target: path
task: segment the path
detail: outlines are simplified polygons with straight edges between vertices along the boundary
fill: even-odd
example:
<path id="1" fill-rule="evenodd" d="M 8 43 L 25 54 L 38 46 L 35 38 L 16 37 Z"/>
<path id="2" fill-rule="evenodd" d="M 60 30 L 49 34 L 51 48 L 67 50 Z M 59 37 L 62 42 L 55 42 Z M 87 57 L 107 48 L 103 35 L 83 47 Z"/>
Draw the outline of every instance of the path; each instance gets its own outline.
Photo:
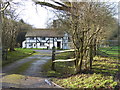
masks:
<path id="1" fill-rule="evenodd" d="M 54 85 L 48 81 L 48 78 L 43 77 L 41 73 L 41 69 L 42 65 L 46 63 L 49 59 L 50 61 L 51 55 L 51 50 L 34 50 L 40 53 L 39 54 L 28 57 L 15 62 L 3 68 L 2 75 L 3 76 L 2 79 L 3 80 L 2 83 L 2 87 L 5 88 L 59 88 L 59 87 Z M 23 65 L 25 63 L 29 62 L 31 61 L 33 62 L 29 64 L 31 65 L 23 72 L 18 74 L 15 72 L 13 71 L 17 71 L 17 69 Z"/>

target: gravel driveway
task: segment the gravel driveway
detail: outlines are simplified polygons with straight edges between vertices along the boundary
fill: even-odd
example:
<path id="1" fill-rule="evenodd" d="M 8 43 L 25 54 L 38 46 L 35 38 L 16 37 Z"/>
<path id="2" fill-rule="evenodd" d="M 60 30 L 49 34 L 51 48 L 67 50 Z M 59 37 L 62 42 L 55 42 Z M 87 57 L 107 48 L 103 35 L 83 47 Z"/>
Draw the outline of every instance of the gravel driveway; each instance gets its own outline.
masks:
<path id="1" fill-rule="evenodd" d="M 2 87 L 5 88 L 60 88 L 60 87 L 55 85 L 48 81 L 48 78 L 44 78 L 41 74 L 40 72 L 41 70 L 42 65 L 46 63 L 47 61 L 51 59 L 51 50 L 34 50 L 38 52 L 40 52 L 36 55 L 35 55 L 19 60 L 7 66 L 3 67 L 2 76 Z M 31 61 L 34 60 L 31 64 L 30 62 L 30 66 L 23 72 L 19 74 L 14 73 L 14 71 L 17 71 L 17 68 L 21 66 L 23 64 Z"/>

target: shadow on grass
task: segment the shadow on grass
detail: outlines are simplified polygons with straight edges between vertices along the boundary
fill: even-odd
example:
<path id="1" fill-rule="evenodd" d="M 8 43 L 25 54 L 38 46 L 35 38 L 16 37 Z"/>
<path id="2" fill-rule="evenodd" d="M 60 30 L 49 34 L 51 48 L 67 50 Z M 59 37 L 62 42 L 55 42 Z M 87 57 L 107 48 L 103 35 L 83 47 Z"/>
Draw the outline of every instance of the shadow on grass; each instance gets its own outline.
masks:
<path id="1" fill-rule="evenodd" d="M 118 65 L 117 61 L 116 63 L 114 58 L 114 60 L 112 59 L 104 58 L 100 57 L 103 59 L 99 60 L 94 60 L 93 62 L 93 66 L 91 71 L 89 70 L 83 70 L 82 73 L 87 74 L 94 74 L 92 73 L 102 74 L 106 76 L 114 76 L 118 70 L 117 65 Z M 48 76 L 49 77 L 65 77 L 70 76 L 76 74 L 75 71 L 75 69 L 74 62 L 59 62 L 55 63 L 55 69 L 56 69 L 55 71 L 51 70 L 51 65 L 52 61 L 47 62 L 44 66 L 43 64 L 43 68 L 44 72 L 43 70 L 44 75 Z"/>

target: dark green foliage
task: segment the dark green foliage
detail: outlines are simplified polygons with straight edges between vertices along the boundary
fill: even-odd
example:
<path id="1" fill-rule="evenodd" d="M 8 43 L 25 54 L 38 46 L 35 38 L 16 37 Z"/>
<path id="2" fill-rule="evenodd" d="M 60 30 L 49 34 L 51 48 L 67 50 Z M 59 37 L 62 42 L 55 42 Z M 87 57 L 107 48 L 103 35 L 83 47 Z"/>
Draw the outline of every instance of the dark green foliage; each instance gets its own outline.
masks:
<path id="1" fill-rule="evenodd" d="M 20 47 L 22 47 L 22 43 L 25 39 L 26 32 L 19 32 L 17 37 L 17 41 L 16 39 L 17 43 L 21 44 L 20 45 Z"/>
<path id="2" fill-rule="evenodd" d="M 22 43 L 25 39 L 26 32 L 30 30 L 32 30 L 32 26 L 26 23 L 21 19 L 19 22 L 19 29 L 18 27 L 19 32 L 16 39 L 16 43 L 19 43 L 21 45 L 19 46 L 17 47 L 22 47 Z"/>

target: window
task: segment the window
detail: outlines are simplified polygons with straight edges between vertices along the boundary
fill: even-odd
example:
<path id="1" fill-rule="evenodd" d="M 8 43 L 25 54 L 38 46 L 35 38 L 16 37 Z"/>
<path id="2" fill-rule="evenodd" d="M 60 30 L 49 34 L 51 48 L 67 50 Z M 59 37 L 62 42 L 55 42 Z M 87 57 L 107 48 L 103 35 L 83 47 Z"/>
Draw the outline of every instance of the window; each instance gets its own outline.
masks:
<path id="1" fill-rule="evenodd" d="M 34 43 L 30 43 L 29 46 L 31 47 L 33 44 Z"/>
<path id="2" fill-rule="evenodd" d="M 70 36 L 69 38 L 68 36 L 68 42 L 72 41 L 71 40 Z"/>
<path id="3" fill-rule="evenodd" d="M 34 40 L 34 37 L 30 37 L 30 40 Z"/>
<path id="4" fill-rule="evenodd" d="M 45 40 L 45 37 L 42 37 L 41 40 Z"/>
<path id="5" fill-rule="evenodd" d="M 40 45 L 40 46 L 44 46 L 45 43 L 41 42 Z"/>

